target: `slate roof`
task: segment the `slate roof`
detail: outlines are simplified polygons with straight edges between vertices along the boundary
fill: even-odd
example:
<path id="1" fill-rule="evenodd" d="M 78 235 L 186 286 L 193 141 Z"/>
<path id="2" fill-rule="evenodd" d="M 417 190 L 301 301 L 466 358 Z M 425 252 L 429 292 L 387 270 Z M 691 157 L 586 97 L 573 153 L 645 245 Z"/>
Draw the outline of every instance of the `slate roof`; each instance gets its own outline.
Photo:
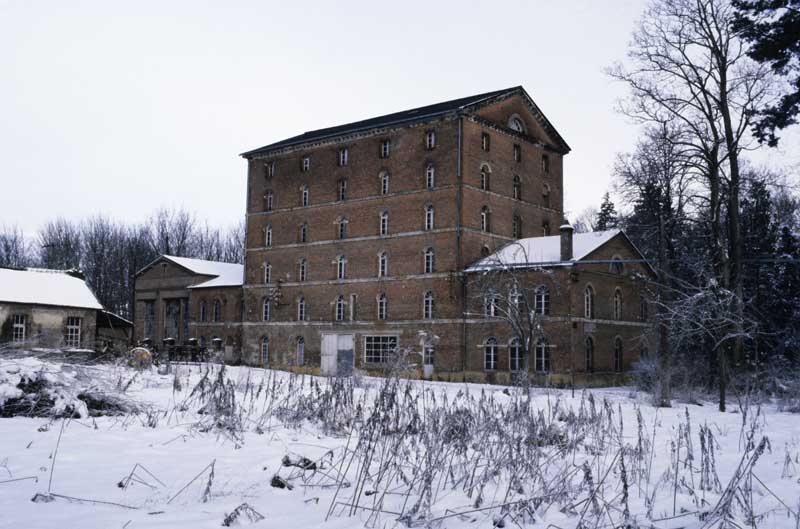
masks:
<path id="1" fill-rule="evenodd" d="M 504 95 L 519 92 L 531 100 L 522 86 L 508 88 L 438 103 L 337 126 L 311 131 L 252 150 L 241 154 L 242 157 L 248 158 L 254 155 L 283 148 L 373 129 L 428 120 L 440 116 L 456 112 L 493 98 Z M 554 136 L 563 148 L 569 150 L 568 146 L 539 110 L 543 127 Z"/>

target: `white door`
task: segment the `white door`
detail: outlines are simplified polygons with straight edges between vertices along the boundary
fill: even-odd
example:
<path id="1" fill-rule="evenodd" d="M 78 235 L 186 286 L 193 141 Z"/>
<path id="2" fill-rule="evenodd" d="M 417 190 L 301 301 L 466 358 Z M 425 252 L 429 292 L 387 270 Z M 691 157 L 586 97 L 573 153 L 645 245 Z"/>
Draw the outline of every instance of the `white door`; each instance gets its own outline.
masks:
<path id="1" fill-rule="evenodd" d="M 350 376 L 354 367 L 354 338 L 352 334 L 341 334 L 337 336 L 337 351 L 336 374 L 340 376 Z"/>
<path id="2" fill-rule="evenodd" d="M 323 333 L 321 337 L 321 374 L 325 376 L 332 376 L 336 374 L 337 342 L 337 334 L 331 334 Z"/>

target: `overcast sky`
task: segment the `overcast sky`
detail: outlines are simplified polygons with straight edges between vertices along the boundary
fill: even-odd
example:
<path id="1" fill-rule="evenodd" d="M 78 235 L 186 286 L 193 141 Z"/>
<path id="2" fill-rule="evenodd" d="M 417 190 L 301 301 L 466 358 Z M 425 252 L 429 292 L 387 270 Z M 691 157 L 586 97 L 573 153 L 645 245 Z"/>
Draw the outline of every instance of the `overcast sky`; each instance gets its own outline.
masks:
<path id="1" fill-rule="evenodd" d="M 566 210 L 574 214 L 598 202 L 610 183 L 610 172 L 616 153 L 630 149 L 636 140 L 636 127 L 614 111 L 615 100 L 625 94 L 624 87 L 607 79 L 602 69 L 623 57 L 633 28 L 644 3 L 637 0 L 596 1 L 444 2 L 321 2 L 83 1 L 0 0 L 0 225 L 15 224 L 32 234 L 47 220 L 60 215 L 75 220 L 100 212 L 122 220 L 141 221 L 158 206 L 184 207 L 215 224 L 228 225 L 243 217 L 246 174 L 241 152 L 310 130 L 506 87 L 522 84 L 573 149 L 565 159 Z M 798 162 L 796 150 L 787 157 L 774 152 L 763 156 L 775 163 Z"/>

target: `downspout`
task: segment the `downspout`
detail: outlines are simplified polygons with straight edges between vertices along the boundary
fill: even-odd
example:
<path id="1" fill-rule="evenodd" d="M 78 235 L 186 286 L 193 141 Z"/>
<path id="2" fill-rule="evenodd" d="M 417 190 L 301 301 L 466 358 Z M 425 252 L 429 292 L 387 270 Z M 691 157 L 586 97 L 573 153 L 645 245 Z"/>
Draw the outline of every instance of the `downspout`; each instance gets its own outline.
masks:
<path id="1" fill-rule="evenodd" d="M 250 160 L 247 159 L 246 197 L 245 212 L 245 232 L 243 242 L 244 246 L 243 251 L 243 262 L 242 281 L 240 305 L 240 322 L 239 329 L 240 341 L 239 360 L 244 361 L 245 337 L 245 328 L 244 324 L 245 320 L 245 298 L 246 291 L 244 287 L 246 283 L 246 265 L 248 254 L 247 250 L 248 246 L 249 224 L 249 207 L 251 196 L 251 184 L 250 172 L 251 174 Z"/>
<path id="2" fill-rule="evenodd" d="M 467 304 L 467 277 L 464 272 L 464 268 L 462 248 L 462 218 L 463 196 L 462 154 L 463 130 L 463 116 L 459 115 L 458 127 L 457 156 L 457 166 L 456 205 L 457 209 L 456 222 L 456 265 L 461 284 L 461 369 L 462 373 L 466 373 L 468 349 L 467 345 L 468 335 L 466 322 Z"/>

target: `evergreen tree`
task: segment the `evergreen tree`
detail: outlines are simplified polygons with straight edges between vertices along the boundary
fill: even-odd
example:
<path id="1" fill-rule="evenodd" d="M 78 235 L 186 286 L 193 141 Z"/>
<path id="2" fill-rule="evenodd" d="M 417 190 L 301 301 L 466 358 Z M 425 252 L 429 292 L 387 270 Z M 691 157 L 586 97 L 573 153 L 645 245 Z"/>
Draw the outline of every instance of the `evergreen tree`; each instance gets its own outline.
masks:
<path id="1" fill-rule="evenodd" d="M 606 192 L 603 197 L 595 228 L 596 231 L 602 231 L 612 229 L 618 227 L 618 219 L 614 204 L 611 200 L 608 192 Z"/>

